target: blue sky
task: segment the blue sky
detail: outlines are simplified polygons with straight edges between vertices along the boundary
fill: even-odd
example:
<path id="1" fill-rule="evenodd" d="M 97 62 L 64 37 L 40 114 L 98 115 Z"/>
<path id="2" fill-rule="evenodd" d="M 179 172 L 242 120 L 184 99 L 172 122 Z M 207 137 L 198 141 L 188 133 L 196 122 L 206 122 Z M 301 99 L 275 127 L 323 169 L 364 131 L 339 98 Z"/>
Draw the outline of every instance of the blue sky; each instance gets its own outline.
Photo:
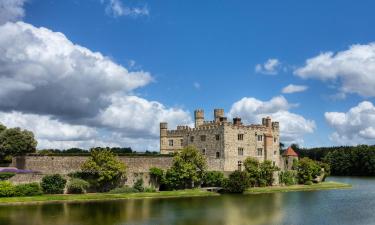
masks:
<path id="1" fill-rule="evenodd" d="M 82 98 L 101 106 L 92 110 L 92 114 L 81 109 L 62 108 L 63 103 L 53 111 L 55 99 L 49 94 L 52 89 L 63 92 L 70 88 L 66 85 L 56 88 L 55 84 L 39 86 L 43 78 L 31 88 L 36 95 L 29 102 L 44 102 L 41 106 L 32 107 L 17 98 L 16 104 L 0 105 L 0 121 L 8 126 L 23 126 L 36 132 L 39 139 L 39 148 L 56 146 L 63 148 L 75 146 L 88 147 L 95 145 L 130 145 L 137 149 L 157 149 L 157 124 L 161 119 L 170 122 L 171 126 L 181 123 L 191 123 L 193 109 L 204 108 L 207 118 L 211 120 L 213 108 L 224 108 L 229 117 L 240 115 L 248 122 L 259 123 L 261 117 L 268 114 L 282 121 L 285 143 L 297 142 L 306 147 L 348 144 L 375 144 L 375 109 L 373 105 L 375 93 L 371 90 L 375 82 L 375 47 L 371 44 L 375 39 L 373 1 L 362 1 L 358 3 L 351 1 L 149 1 L 108 0 L 69 1 L 47 0 L 18 0 L 13 3 L 4 3 L 3 10 L 8 10 L 8 18 L 0 18 L 8 29 L 3 28 L 3 32 L 12 32 L 18 28 L 23 31 L 8 37 L 22 37 L 27 29 L 34 29 L 36 38 L 25 44 L 26 48 L 38 37 L 41 27 L 51 30 L 51 37 L 60 31 L 67 41 L 86 48 L 91 52 L 99 52 L 114 64 L 127 70 L 126 74 L 141 74 L 141 84 L 123 89 L 117 87 L 109 94 L 102 88 L 97 92 L 109 102 L 95 102 L 98 96 L 91 94 L 101 81 L 80 79 L 85 90 Z M 37 125 L 31 125 L 29 120 L 38 116 L 44 118 L 46 124 L 57 123 L 63 128 L 54 135 L 46 128 L 43 134 L 38 134 Z M 139 122 L 154 124 L 140 127 L 136 124 L 128 124 L 129 117 L 140 115 Z M 300 89 L 292 93 L 283 93 L 282 89 L 289 85 L 298 85 Z M 76 95 L 70 101 L 76 101 L 82 90 L 81 86 L 72 90 Z M 43 66 L 45 62 L 29 59 L 26 64 Z M 59 44 L 47 49 L 55 57 L 59 56 L 53 48 L 59 48 Z M 69 54 L 64 59 L 69 58 L 69 64 L 80 59 Z M 17 77 L 5 72 L 0 72 L 0 77 Z M 19 94 L 8 91 L 3 96 L 14 97 Z M 16 115 L 23 118 L 22 123 L 12 120 Z M 151 112 L 157 113 L 155 118 L 144 118 Z M 114 120 L 103 119 L 103 112 L 116 114 L 105 114 Z M 9 58 L 3 58 L 0 63 L 10 64 Z M 325 58 L 319 57 L 328 52 L 333 53 Z M 18 21 L 24 21 L 17 28 L 13 27 Z M 90 62 L 81 65 L 90 69 Z M 129 82 L 135 82 L 137 78 L 131 77 Z M 18 7 L 22 13 L 12 10 Z M 51 81 L 57 75 L 50 74 Z M 4 51 L 11 50 L 8 44 Z M 74 134 L 83 138 L 73 138 Z M 65 138 L 56 138 L 62 134 Z M 130 96 L 136 103 L 131 103 Z"/>

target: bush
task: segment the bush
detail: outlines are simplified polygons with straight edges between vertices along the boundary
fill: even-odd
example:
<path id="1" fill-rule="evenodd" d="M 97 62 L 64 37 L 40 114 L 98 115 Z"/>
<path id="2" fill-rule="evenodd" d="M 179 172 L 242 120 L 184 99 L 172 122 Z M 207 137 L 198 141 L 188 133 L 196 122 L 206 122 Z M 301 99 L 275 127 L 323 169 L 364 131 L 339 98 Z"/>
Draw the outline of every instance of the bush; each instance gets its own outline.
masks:
<path id="1" fill-rule="evenodd" d="M 308 185 L 312 185 L 314 183 L 311 181 L 307 181 L 303 184 Z"/>
<path id="2" fill-rule="evenodd" d="M 43 177 L 42 179 L 41 186 L 43 190 L 44 193 L 49 194 L 63 194 L 65 186 L 67 181 L 62 176 L 58 174 L 53 174 L 55 175 L 48 175 Z"/>
<path id="3" fill-rule="evenodd" d="M 206 172 L 203 178 L 203 181 L 202 186 L 205 187 L 222 187 L 223 185 L 224 178 L 224 174 L 222 172 L 216 171 L 208 171 L 210 172 Z"/>
<path id="4" fill-rule="evenodd" d="M 11 172 L 0 172 L 0 181 L 8 180 L 9 179 L 15 175 L 17 173 Z"/>
<path id="5" fill-rule="evenodd" d="M 143 180 L 144 179 L 139 179 L 133 184 L 133 188 L 139 192 L 143 192 L 144 191 Z"/>
<path id="6" fill-rule="evenodd" d="M 89 187 L 89 183 L 86 181 L 82 179 L 76 178 L 74 178 L 70 180 L 67 186 L 67 192 L 71 194 L 81 194 L 85 193 L 88 187 Z"/>
<path id="7" fill-rule="evenodd" d="M 228 179 L 225 182 L 225 191 L 231 193 L 243 193 L 249 186 L 249 176 L 247 172 L 243 171 L 234 171 L 234 172 L 230 174 Z"/>
<path id="8" fill-rule="evenodd" d="M 296 172 L 294 171 L 290 171 L 290 170 L 288 171 L 284 171 L 280 173 L 280 183 L 283 184 L 288 185 L 286 186 L 297 184 L 297 179 Z"/>
<path id="9" fill-rule="evenodd" d="M 109 193 L 114 194 L 129 193 L 135 193 L 139 192 L 138 190 L 133 188 L 134 187 L 123 186 L 125 187 L 121 187 L 113 189 L 110 191 L 109 192 Z"/>
<path id="10" fill-rule="evenodd" d="M 163 185 L 164 181 L 164 173 L 163 169 L 155 167 L 153 167 L 149 169 L 150 173 L 150 178 L 152 183 L 155 187 L 159 187 Z"/>
<path id="11" fill-rule="evenodd" d="M 27 184 L 20 184 L 15 186 L 14 189 L 14 196 L 31 196 L 42 195 L 43 193 L 43 192 L 39 184 L 40 183 L 29 183 Z"/>
<path id="12" fill-rule="evenodd" d="M 15 188 L 13 184 L 8 181 L 0 181 L 0 197 L 10 197 L 14 196 L 15 192 Z"/>
<path id="13" fill-rule="evenodd" d="M 144 187 L 144 192 L 156 192 L 156 189 L 153 187 L 146 187 L 145 189 Z"/>
<path id="14" fill-rule="evenodd" d="M 301 184 L 306 184 L 306 182 L 310 181 L 312 182 L 316 177 L 320 175 L 321 171 L 321 168 L 316 161 L 314 161 L 308 158 L 303 158 L 299 160 L 297 164 L 297 168 L 298 182 Z"/>

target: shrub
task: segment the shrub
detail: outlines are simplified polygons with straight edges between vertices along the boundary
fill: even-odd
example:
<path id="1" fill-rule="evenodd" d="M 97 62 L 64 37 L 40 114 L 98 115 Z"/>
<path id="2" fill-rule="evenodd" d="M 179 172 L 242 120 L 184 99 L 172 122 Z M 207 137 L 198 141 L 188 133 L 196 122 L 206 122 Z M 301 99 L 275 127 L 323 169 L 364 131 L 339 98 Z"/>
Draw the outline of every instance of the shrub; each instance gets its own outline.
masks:
<path id="1" fill-rule="evenodd" d="M 76 178 L 74 178 L 70 180 L 67 186 L 67 192 L 71 194 L 81 194 L 85 193 L 88 187 L 89 187 L 89 183 L 86 181 L 82 179 Z"/>
<path id="2" fill-rule="evenodd" d="M 16 173 L 12 172 L 0 172 L 0 181 L 7 180 L 14 176 Z"/>
<path id="3" fill-rule="evenodd" d="M 0 181 L 0 197 L 9 197 L 14 196 L 15 192 L 15 188 L 13 184 L 8 181 Z"/>
<path id="4" fill-rule="evenodd" d="M 231 193 L 243 193 L 249 186 L 249 176 L 247 172 L 243 171 L 234 171 L 234 172 L 230 174 L 228 179 L 225 182 L 225 191 Z"/>
<path id="5" fill-rule="evenodd" d="M 139 192 L 138 190 L 133 188 L 133 187 L 124 186 L 122 187 L 116 188 L 111 190 L 110 192 L 109 190 L 109 193 L 114 194 L 129 193 L 134 193 Z"/>
<path id="6" fill-rule="evenodd" d="M 14 189 L 14 196 L 31 196 L 42 195 L 43 193 L 43 192 L 39 184 L 40 183 L 29 183 L 27 184 L 20 184 L 15 186 Z"/>
<path id="7" fill-rule="evenodd" d="M 144 191 L 143 180 L 144 179 L 139 179 L 133 184 L 133 188 L 139 192 L 143 192 Z"/>
<path id="8" fill-rule="evenodd" d="M 296 172 L 294 171 L 290 171 L 290 170 L 288 171 L 284 171 L 280 173 L 280 183 L 283 184 L 287 185 L 287 186 L 296 184 L 297 183 L 297 179 Z"/>
<path id="9" fill-rule="evenodd" d="M 320 165 L 315 161 L 312 160 L 308 158 L 303 158 L 298 161 L 297 168 L 298 182 L 302 184 L 304 184 L 309 181 L 311 181 L 312 182 L 316 177 L 320 175 L 321 169 Z"/>
<path id="10" fill-rule="evenodd" d="M 156 192 L 156 189 L 153 187 L 145 187 L 144 190 L 144 192 Z"/>
<path id="11" fill-rule="evenodd" d="M 303 184 L 308 185 L 312 185 L 314 183 L 311 181 L 307 181 Z"/>
<path id="12" fill-rule="evenodd" d="M 64 190 L 66 183 L 66 179 L 64 179 L 61 175 L 57 174 L 53 174 L 55 175 L 48 175 L 43 177 L 42 179 L 41 186 L 43 190 L 44 193 L 49 194 L 61 194 L 65 191 Z"/>
<path id="13" fill-rule="evenodd" d="M 203 181 L 202 186 L 205 187 L 222 187 L 223 185 L 224 178 L 224 174 L 222 172 L 216 171 L 208 171 L 210 172 L 206 172 L 203 178 Z"/>
<path id="14" fill-rule="evenodd" d="M 163 169 L 155 167 L 151 167 L 149 171 L 150 171 L 150 175 L 151 181 L 154 186 L 159 187 L 164 184 L 164 173 Z"/>

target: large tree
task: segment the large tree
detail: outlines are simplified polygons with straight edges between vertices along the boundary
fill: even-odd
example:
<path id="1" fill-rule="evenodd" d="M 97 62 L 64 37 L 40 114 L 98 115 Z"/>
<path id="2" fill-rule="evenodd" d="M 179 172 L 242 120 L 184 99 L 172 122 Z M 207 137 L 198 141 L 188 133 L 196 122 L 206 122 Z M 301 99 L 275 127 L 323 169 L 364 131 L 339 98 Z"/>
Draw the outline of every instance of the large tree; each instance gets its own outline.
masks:
<path id="1" fill-rule="evenodd" d="M 174 189 L 188 188 L 192 188 L 201 184 L 206 168 L 207 170 L 207 165 L 206 160 L 202 154 L 193 146 L 186 147 L 173 158 L 173 164 L 171 168 L 167 170 L 166 177 L 166 181 L 168 186 Z"/>
<path id="2" fill-rule="evenodd" d="M 90 158 L 81 166 L 82 175 L 81 173 L 82 178 L 87 179 L 92 187 L 96 188 L 98 191 L 105 192 L 110 190 L 118 186 L 125 177 L 126 171 L 126 167 L 124 163 L 119 160 L 115 154 L 108 150 L 92 150 Z"/>
<path id="3" fill-rule="evenodd" d="M 19 128 L 12 128 L 4 129 L 4 126 L 0 125 L 0 154 L 4 156 L 9 155 L 17 156 L 18 155 L 23 155 L 27 153 L 32 153 L 36 151 L 37 142 L 34 137 L 34 134 L 30 131 L 26 130 L 22 130 Z"/>

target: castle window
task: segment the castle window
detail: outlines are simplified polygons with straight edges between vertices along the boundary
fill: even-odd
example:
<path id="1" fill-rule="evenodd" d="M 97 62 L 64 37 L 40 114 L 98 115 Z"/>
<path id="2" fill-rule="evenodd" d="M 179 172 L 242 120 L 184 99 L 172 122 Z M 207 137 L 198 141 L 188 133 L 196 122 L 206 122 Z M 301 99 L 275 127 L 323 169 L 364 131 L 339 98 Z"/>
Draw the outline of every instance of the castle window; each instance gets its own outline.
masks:
<path id="1" fill-rule="evenodd" d="M 277 142 L 277 138 L 275 136 L 274 140 L 275 144 Z"/>
<path id="2" fill-rule="evenodd" d="M 190 136 L 190 142 L 194 142 L 194 136 Z"/>
<path id="3" fill-rule="evenodd" d="M 173 140 L 169 140 L 169 146 L 173 146 Z"/>
<path id="4" fill-rule="evenodd" d="M 243 140 L 244 134 L 238 134 L 238 140 Z"/>
<path id="5" fill-rule="evenodd" d="M 200 137 L 201 141 L 206 141 L 206 135 L 201 135 Z"/>
<path id="6" fill-rule="evenodd" d="M 263 154 L 263 149 L 262 148 L 258 148 L 257 150 L 257 154 L 258 156 L 262 156 Z"/>
<path id="7" fill-rule="evenodd" d="M 220 152 L 216 152 L 216 158 L 220 158 Z"/>
<path id="8" fill-rule="evenodd" d="M 258 135 L 257 138 L 258 141 L 263 141 L 263 135 Z"/>
<path id="9" fill-rule="evenodd" d="M 180 139 L 180 143 L 182 147 L 184 143 L 184 139 Z"/>
<path id="10" fill-rule="evenodd" d="M 243 150 L 245 150 L 241 147 L 239 147 L 238 150 L 238 154 L 239 156 L 243 156 Z"/>
<path id="11" fill-rule="evenodd" d="M 216 135 L 215 136 L 215 137 L 217 141 L 220 140 L 220 135 L 218 134 Z"/>
<path id="12" fill-rule="evenodd" d="M 274 151 L 274 155 L 278 154 L 277 153 L 277 151 Z"/>
<path id="13" fill-rule="evenodd" d="M 205 155 L 206 155 L 206 148 L 202 149 L 202 154 Z"/>

